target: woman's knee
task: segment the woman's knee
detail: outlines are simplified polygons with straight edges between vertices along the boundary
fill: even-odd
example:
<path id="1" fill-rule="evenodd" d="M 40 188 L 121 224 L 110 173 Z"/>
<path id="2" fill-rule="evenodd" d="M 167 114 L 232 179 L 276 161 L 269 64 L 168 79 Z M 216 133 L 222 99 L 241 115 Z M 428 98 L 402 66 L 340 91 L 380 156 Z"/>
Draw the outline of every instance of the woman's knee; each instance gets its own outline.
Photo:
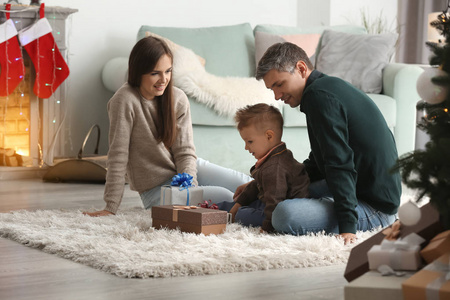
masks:
<path id="1" fill-rule="evenodd" d="M 199 185 L 208 186 L 221 186 L 229 190 L 234 193 L 237 187 L 252 180 L 250 176 L 232 169 L 220 166 L 200 158 L 197 158 L 197 177 Z"/>
<path id="2" fill-rule="evenodd" d="M 233 202 L 233 196 L 234 194 L 229 190 L 223 187 L 217 186 L 200 186 L 203 190 L 203 200 L 209 201 L 210 199 L 212 203 L 227 202 Z"/>

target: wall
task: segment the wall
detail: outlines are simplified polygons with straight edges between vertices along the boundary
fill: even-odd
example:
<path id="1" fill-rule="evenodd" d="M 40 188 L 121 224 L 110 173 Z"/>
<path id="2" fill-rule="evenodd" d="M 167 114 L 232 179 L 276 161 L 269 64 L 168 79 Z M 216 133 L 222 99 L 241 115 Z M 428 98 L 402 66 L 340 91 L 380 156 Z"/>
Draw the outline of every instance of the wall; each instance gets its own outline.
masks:
<path id="1" fill-rule="evenodd" d="M 374 20 L 381 15 L 386 21 L 387 25 L 395 31 L 397 20 L 397 12 L 398 0 L 380 0 L 376 1 L 370 0 L 318 0 L 314 1 L 306 0 L 298 0 L 298 8 L 297 6 L 298 19 L 297 26 L 321 26 L 351 24 L 361 25 L 361 11 L 364 11 L 370 20 Z"/>
<path id="2" fill-rule="evenodd" d="M 357 24 L 361 24 L 361 11 L 364 11 L 371 21 L 381 16 L 383 20 L 385 18 L 388 27 L 390 27 L 395 32 L 397 24 L 397 0 L 379 0 L 375 1 L 371 0 L 338 0 L 340 1 L 333 0 L 330 4 L 330 9 L 332 12 L 330 20 L 330 25 L 335 25 L 348 23 Z"/>
<path id="3" fill-rule="evenodd" d="M 104 64 L 113 57 L 127 56 L 135 42 L 136 34 L 142 24 L 162 26 L 187 27 L 199 27 L 229 25 L 247 22 L 253 26 L 264 23 L 291 26 L 303 25 L 305 15 L 312 16 L 316 14 L 321 17 L 310 19 L 325 23 L 336 24 L 349 23 L 346 17 L 352 18 L 359 13 L 359 8 L 370 4 L 371 9 L 382 8 L 385 13 L 396 13 L 396 0 L 365 1 L 361 0 L 318 0 L 314 1 L 298 0 L 278 0 L 274 6 L 274 0 L 223 0 L 219 1 L 201 0 L 188 0 L 142 1 L 135 0 L 119 1 L 99 0 L 95 1 L 79 0 L 45 0 L 46 6 L 62 6 L 80 10 L 68 19 L 69 27 L 68 35 L 69 53 L 68 61 L 71 72 L 69 79 L 68 100 L 68 111 L 64 129 L 66 155 L 73 155 L 77 153 L 87 131 L 92 124 L 97 123 L 102 129 L 102 134 L 100 152 L 104 154 L 107 150 L 108 117 L 106 111 L 106 104 L 112 94 L 105 89 L 101 81 L 101 71 Z M 306 25 L 316 25 L 310 21 Z M 325 10 L 328 14 L 322 15 Z M 23 3 L 30 3 L 22 0 Z"/>

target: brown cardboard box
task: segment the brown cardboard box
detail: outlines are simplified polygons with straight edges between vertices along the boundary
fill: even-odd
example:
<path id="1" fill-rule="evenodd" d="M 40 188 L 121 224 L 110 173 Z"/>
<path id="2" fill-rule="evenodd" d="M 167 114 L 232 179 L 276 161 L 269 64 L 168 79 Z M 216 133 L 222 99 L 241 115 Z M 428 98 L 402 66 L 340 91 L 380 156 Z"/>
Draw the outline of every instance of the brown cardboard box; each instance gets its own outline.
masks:
<path id="1" fill-rule="evenodd" d="M 379 245 L 386 235 L 381 231 L 360 244 L 354 247 L 351 251 L 344 275 L 347 281 L 351 281 L 366 273 L 369 269 L 368 258 L 367 254 L 373 245 Z M 443 231 L 443 228 L 441 223 L 439 214 L 433 206 L 429 203 L 420 208 L 421 210 L 421 218 L 417 224 L 410 226 L 402 225 L 399 237 L 404 237 L 411 233 L 415 232 L 426 240 L 429 241 L 435 236 Z"/>
<path id="2" fill-rule="evenodd" d="M 163 206 L 156 206 L 152 207 L 152 226 L 156 228 L 165 228 L 174 229 L 178 228 L 184 232 L 190 232 L 199 234 L 202 233 L 206 235 L 213 234 L 219 234 L 225 232 L 227 221 L 227 212 L 219 210 L 203 208 L 192 206 L 165 205 Z"/>
<path id="3" fill-rule="evenodd" d="M 411 300 L 443 299 L 450 299 L 450 280 L 445 279 L 447 274 L 450 270 L 450 252 L 440 257 L 417 273 L 402 283 L 402 290 L 404 299 Z"/>
<path id="4" fill-rule="evenodd" d="M 448 252 L 450 252 L 450 230 L 447 230 L 435 236 L 424 249 L 420 251 L 421 256 L 422 256 L 427 263 L 431 263 L 432 262 L 439 257 Z"/>

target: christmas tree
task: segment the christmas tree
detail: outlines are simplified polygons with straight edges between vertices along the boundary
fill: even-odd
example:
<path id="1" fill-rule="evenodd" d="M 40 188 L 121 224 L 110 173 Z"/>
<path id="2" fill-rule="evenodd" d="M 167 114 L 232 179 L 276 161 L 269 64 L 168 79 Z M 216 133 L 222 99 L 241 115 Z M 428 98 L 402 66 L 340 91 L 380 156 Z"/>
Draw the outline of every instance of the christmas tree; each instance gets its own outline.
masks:
<path id="1" fill-rule="evenodd" d="M 419 191 L 416 201 L 420 201 L 424 196 L 428 196 L 431 204 L 438 210 L 442 218 L 442 222 L 445 228 L 450 229 L 450 114 L 449 110 L 450 104 L 450 21 L 449 16 L 445 10 L 435 21 L 430 23 L 439 33 L 445 37 L 445 42 L 441 43 L 427 42 L 428 47 L 433 51 L 430 60 L 430 65 L 419 78 L 417 84 L 417 91 L 422 99 L 417 106 L 418 111 L 423 111 L 424 115 L 416 126 L 427 134 L 430 140 L 426 144 L 424 149 L 418 149 L 399 158 L 395 169 L 401 172 L 403 182 L 410 188 L 415 189 Z"/>

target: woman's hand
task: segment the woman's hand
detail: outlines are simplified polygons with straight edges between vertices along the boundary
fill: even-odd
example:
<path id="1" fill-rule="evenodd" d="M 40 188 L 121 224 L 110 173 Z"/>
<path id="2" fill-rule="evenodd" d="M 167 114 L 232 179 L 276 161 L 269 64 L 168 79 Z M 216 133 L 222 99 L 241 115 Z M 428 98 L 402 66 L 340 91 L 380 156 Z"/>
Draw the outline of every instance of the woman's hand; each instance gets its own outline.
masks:
<path id="1" fill-rule="evenodd" d="M 92 217 L 98 217 L 102 216 L 115 215 L 115 214 L 106 210 L 100 210 L 102 211 L 88 212 L 83 212 L 84 215 L 88 215 Z"/>

